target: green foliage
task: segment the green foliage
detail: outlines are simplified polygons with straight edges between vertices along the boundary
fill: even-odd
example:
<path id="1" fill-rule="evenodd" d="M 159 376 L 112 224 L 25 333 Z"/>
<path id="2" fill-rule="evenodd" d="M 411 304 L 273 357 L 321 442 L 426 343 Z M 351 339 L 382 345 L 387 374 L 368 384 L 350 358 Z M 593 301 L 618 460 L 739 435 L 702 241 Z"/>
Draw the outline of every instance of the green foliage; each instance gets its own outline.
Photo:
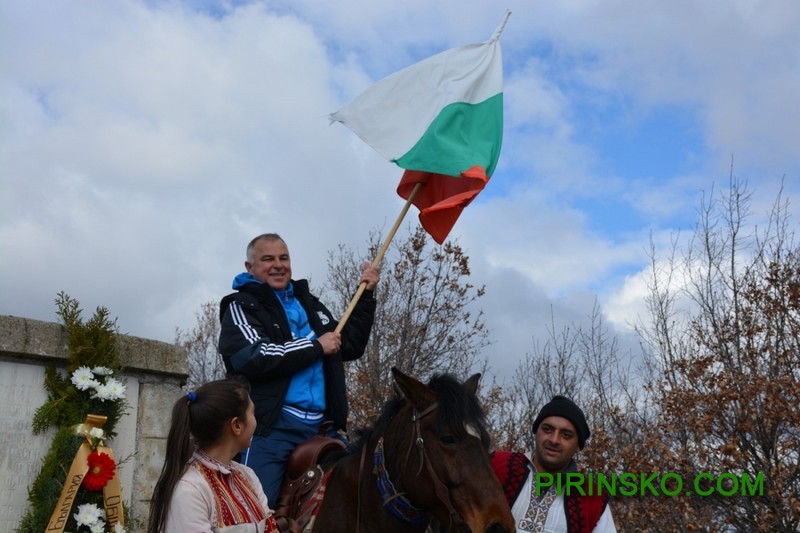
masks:
<path id="1" fill-rule="evenodd" d="M 44 384 L 48 397 L 44 404 L 37 409 L 33 419 L 33 433 L 39 434 L 51 428 L 56 430 L 50 449 L 43 459 L 41 471 L 29 489 L 28 497 L 31 507 L 18 526 L 17 533 L 40 532 L 45 530 L 59 497 L 74 457 L 83 440 L 82 436 L 75 434 L 75 427 L 83 422 L 88 414 L 106 416 L 107 420 L 103 428 L 106 438 L 113 438 L 115 426 L 127 408 L 127 403 L 121 398 L 103 400 L 95 391 L 78 389 L 70 377 L 82 366 L 91 369 L 104 368 L 117 375 L 122 369 L 116 342 L 116 321 L 110 319 L 107 309 L 99 307 L 88 321 L 82 321 L 82 312 L 76 300 L 61 292 L 55 300 L 58 312 L 66 327 L 69 345 L 69 354 L 66 365 L 66 376 L 55 366 L 49 366 L 46 370 Z M 102 508 L 102 493 L 79 490 L 72 510 L 82 503 L 93 503 Z M 67 527 L 73 531 L 77 527 L 71 519 Z"/>
<path id="2" fill-rule="evenodd" d="M 63 377 L 54 366 L 48 366 L 45 371 L 44 387 L 49 393 L 48 401 L 36 410 L 33 419 L 33 428 L 34 434 L 42 433 L 52 426 L 59 427 L 65 426 L 78 417 L 75 413 L 76 401 L 78 395 L 75 387 L 71 385 L 70 381 Z"/>
<path id="3" fill-rule="evenodd" d="M 43 458 L 42 469 L 29 490 L 29 500 L 32 504 L 31 512 L 25 517 L 17 532 L 36 532 L 43 531 L 47 525 L 60 494 L 72 460 L 82 442 L 83 438 L 75 434 L 73 428 L 65 427 L 58 430 L 55 435 L 49 453 Z"/>
<path id="4" fill-rule="evenodd" d="M 64 322 L 67 329 L 70 354 L 67 363 L 67 371 L 71 373 L 81 366 L 94 367 L 100 366 L 108 368 L 117 373 L 121 368 L 116 343 L 116 320 L 110 319 L 108 309 L 99 306 L 92 317 L 84 323 L 80 320 L 82 312 L 77 301 L 60 291 L 56 299 L 57 312 Z"/>

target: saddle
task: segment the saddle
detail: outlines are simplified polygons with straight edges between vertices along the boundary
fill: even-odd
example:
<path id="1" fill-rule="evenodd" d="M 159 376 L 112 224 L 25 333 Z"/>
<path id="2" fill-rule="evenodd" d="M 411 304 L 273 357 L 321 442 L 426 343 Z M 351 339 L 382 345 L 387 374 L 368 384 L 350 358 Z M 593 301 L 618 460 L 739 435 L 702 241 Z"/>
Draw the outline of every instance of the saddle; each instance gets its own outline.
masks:
<path id="1" fill-rule="evenodd" d="M 330 452 L 345 450 L 345 444 L 340 440 L 327 436 L 327 429 L 329 424 L 322 424 L 318 434 L 297 446 L 291 453 L 287 465 L 286 475 L 282 484 L 275 511 L 274 517 L 279 529 L 283 533 L 301 533 L 312 517 L 312 512 L 307 505 L 322 482 L 324 472 L 320 464 Z"/>

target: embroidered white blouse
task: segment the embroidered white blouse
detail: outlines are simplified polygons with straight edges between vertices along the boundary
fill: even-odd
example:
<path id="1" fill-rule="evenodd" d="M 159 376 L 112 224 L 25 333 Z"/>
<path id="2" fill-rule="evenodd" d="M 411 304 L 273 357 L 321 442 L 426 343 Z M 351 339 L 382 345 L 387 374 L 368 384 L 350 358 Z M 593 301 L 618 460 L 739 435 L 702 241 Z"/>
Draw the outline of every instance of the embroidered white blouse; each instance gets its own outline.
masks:
<path id="1" fill-rule="evenodd" d="M 250 468 L 234 461 L 227 465 L 215 460 L 198 449 L 188 463 L 185 471 L 175 488 L 170 505 L 164 533 L 277 533 L 266 496 L 254 471 Z"/>

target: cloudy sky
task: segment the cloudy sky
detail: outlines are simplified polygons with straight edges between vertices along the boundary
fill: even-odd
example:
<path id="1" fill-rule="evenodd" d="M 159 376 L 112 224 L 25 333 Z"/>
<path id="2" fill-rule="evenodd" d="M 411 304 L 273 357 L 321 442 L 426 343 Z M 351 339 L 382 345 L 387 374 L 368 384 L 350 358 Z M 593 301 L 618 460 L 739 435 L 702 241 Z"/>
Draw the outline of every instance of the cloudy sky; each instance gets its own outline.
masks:
<path id="1" fill-rule="evenodd" d="M 487 40 L 509 8 L 512 13 L 501 39 L 505 79 L 505 133 L 499 164 L 486 190 L 465 211 L 451 234 L 471 258 L 473 284 L 487 286 L 482 302 L 493 343 L 486 353 L 499 377 L 510 374 L 537 338 L 543 338 L 552 316 L 558 328 L 586 320 L 596 300 L 611 330 L 625 337 L 641 309 L 650 235 L 659 247 L 692 230 L 702 195 L 727 186 L 731 170 L 753 190 L 754 222 L 767 211 L 782 183 L 796 213 L 800 200 L 800 3 L 793 0 L 643 1 L 423 0 L 262 1 L 4 0 L 0 12 L 0 313 L 56 322 L 54 298 L 60 290 L 79 300 L 88 316 L 97 305 L 107 306 L 124 333 L 172 342 L 176 328 L 189 329 L 201 304 L 228 293 L 232 276 L 242 270 L 245 244 L 257 233 L 276 230 L 290 243 L 295 276 L 324 281 L 326 254 L 340 243 L 359 250 L 372 230 L 390 228 L 404 204 L 394 191 L 402 171 L 382 158 L 341 124 L 330 125 L 326 117 L 383 77 L 445 49 Z M 417 223 L 413 208 L 406 221 Z"/>

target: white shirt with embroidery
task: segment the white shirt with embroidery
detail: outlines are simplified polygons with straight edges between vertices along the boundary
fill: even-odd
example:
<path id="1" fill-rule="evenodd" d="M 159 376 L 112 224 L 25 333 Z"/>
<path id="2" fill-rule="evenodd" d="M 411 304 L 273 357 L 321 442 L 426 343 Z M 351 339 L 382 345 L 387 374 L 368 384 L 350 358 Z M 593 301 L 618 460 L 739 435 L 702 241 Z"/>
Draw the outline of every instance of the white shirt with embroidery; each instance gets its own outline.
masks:
<path id="1" fill-rule="evenodd" d="M 533 531 L 539 533 L 567 533 L 568 529 L 563 495 L 558 495 L 553 498 L 551 494 L 548 499 L 547 493 L 541 498 L 552 501 L 543 524 L 534 522 L 529 518 L 536 515 L 535 503 L 531 501 L 534 475 L 531 466 L 529 465 L 529 473 L 519 495 L 516 499 L 511 510 L 516 523 L 517 533 L 527 533 Z M 616 529 L 609 506 L 606 506 L 592 533 L 616 533 Z"/>

